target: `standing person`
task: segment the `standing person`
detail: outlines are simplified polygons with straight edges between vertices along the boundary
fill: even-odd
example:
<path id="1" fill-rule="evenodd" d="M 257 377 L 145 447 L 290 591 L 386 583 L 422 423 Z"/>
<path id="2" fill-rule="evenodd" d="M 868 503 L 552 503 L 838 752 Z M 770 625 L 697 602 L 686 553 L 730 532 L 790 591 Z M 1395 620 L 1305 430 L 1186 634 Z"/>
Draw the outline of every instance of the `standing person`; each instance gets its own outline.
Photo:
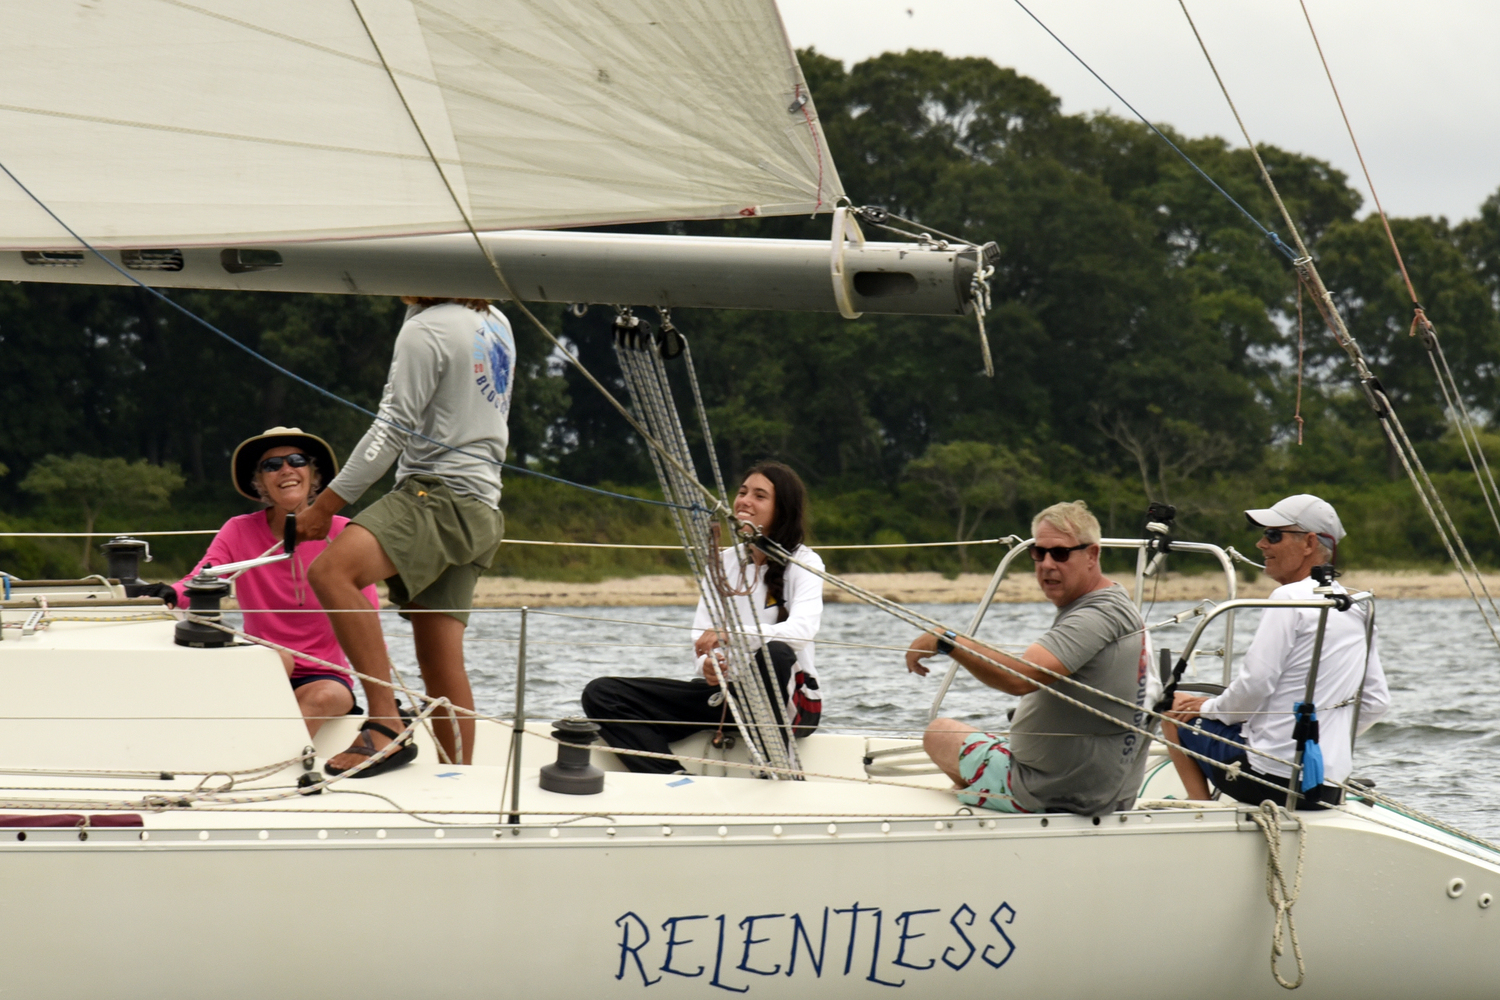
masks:
<path id="1" fill-rule="evenodd" d="M 264 510 L 233 517 L 219 529 L 206 553 L 190 573 L 175 585 L 162 585 L 161 595 L 183 608 L 188 604 L 184 586 L 207 565 L 222 565 L 272 554 L 281 546 L 287 514 L 301 514 L 339 467 L 332 451 L 323 439 L 294 427 L 274 427 L 239 444 L 230 461 L 232 480 L 238 493 L 265 506 Z M 310 541 L 299 546 L 289 561 L 250 568 L 234 580 L 235 594 L 248 633 L 324 661 L 348 666 L 326 615 L 314 613 L 323 609 L 307 582 L 309 565 L 328 547 L 326 541 Z M 311 737 L 327 719 L 347 715 L 354 705 L 350 675 L 278 650 Z M 378 607 L 377 592 L 372 584 L 359 592 L 366 609 Z M 350 522 L 346 517 L 334 517 L 327 534 L 335 540 Z"/>
<path id="2" fill-rule="evenodd" d="M 332 619 L 340 644 L 357 671 L 377 679 L 363 681 L 370 715 L 354 745 L 324 764 L 327 774 L 342 774 L 385 748 L 403 727 L 389 683 L 392 673 L 378 614 L 363 603 L 359 590 L 385 579 L 390 599 L 412 623 L 416 654 L 427 694 L 472 711 L 474 703 L 464 664 L 463 638 L 477 578 L 495 560 L 503 535 L 501 466 L 506 454 L 515 354 L 515 340 L 506 317 L 483 300 L 407 298 L 408 311 L 397 340 L 378 415 L 340 472 L 298 522 L 299 537 L 324 538 L 335 512 L 358 499 L 396 462 L 396 488 L 356 516 L 311 568 L 311 584 Z M 473 717 L 434 719 L 439 744 L 450 761 L 467 763 L 473 758 Z M 364 778 L 415 759 L 417 747 L 410 742 L 357 775 Z"/>
<path id="3" fill-rule="evenodd" d="M 1292 767 L 1264 755 L 1291 761 L 1296 753 L 1294 704 L 1307 699 L 1307 684 L 1320 614 L 1316 608 L 1267 608 L 1246 654 L 1242 669 L 1221 695 L 1207 697 L 1178 692 L 1168 716 L 1233 741 L 1234 746 L 1164 721 L 1163 730 L 1174 763 L 1191 799 L 1210 799 L 1209 781 L 1234 800 L 1255 804 L 1268 800 L 1285 806 Z M 1329 612 L 1319 660 L 1315 696 L 1325 779 L 1342 782 L 1351 772 L 1355 724 L 1361 733 L 1388 712 L 1390 700 L 1368 604 L 1362 603 L 1346 611 Z M 1314 495 L 1302 494 L 1285 498 L 1269 508 L 1244 511 L 1252 526 L 1263 530 L 1257 545 L 1264 557 L 1266 574 L 1281 585 L 1269 596 L 1276 600 L 1314 600 L 1316 583 L 1311 574 L 1314 567 L 1335 562 L 1336 545 L 1346 534 L 1333 506 Z M 1313 808 L 1338 800 L 1338 788 L 1320 784 L 1308 789 L 1298 801 Z M 1217 761 L 1217 766 L 1186 756 L 1180 746 Z M 1272 789 L 1249 775 L 1282 787 Z M 1227 770 L 1238 763 L 1238 774 Z M 1334 591 L 1345 592 L 1335 581 Z"/>
<path id="4" fill-rule="evenodd" d="M 776 683 L 767 687 L 782 694 L 773 706 L 784 724 L 789 718 L 794 736 L 807 736 L 816 729 L 822 712 L 822 694 L 814 664 L 814 639 L 819 629 L 823 604 L 821 579 L 801 566 L 777 564 L 754 546 L 739 545 L 721 551 L 722 566 L 730 588 L 751 593 L 735 598 L 742 622 L 758 621 L 767 649 L 756 651 L 756 663 L 765 678 L 765 657 L 768 650 Z M 585 716 L 599 721 L 602 738 L 612 747 L 670 755 L 670 743 L 702 730 L 734 724 L 718 694 L 721 647 L 725 637 L 715 630 L 706 602 L 700 597 L 693 624 L 696 634 L 694 648 L 700 676 L 693 679 L 602 677 L 590 681 L 581 696 Z M 755 525 L 800 562 L 823 569 L 822 559 L 804 545 L 806 490 L 798 475 L 783 463 L 767 461 L 747 471 L 734 501 L 735 518 Z M 631 771 L 667 774 L 682 770 L 679 760 L 622 754 L 620 758 Z M 752 646 L 759 641 L 753 634 L 748 638 Z"/>
<path id="5" fill-rule="evenodd" d="M 924 633 L 913 642 L 905 657 L 908 670 L 925 676 L 930 670 L 920 661 L 944 651 L 984 684 L 1021 697 L 1008 735 L 976 731 L 972 724 L 942 717 L 931 722 L 923 738 L 929 757 L 964 791 L 962 802 L 1004 812 L 1061 811 L 1097 815 L 1132 806 L 1144 777 L 1146 738 L 1124 727 L 1144 728 L 1149 649 L 1142 619 L 1126 591 L 1100 572 L 1099 522 L 1081 500 L 1048 507 L 1033 518 L 1031 554 L 1041 590 L 1058 611 L 1051 628 L 1017 657 L 953 634 Z M 1133 710 L 1076 685 L 1064 684 L 1057 689 L 1113 718 L 1103 718 L 1042 690 L 1055 685 L 1060 674 L 1136 705 Z"/>

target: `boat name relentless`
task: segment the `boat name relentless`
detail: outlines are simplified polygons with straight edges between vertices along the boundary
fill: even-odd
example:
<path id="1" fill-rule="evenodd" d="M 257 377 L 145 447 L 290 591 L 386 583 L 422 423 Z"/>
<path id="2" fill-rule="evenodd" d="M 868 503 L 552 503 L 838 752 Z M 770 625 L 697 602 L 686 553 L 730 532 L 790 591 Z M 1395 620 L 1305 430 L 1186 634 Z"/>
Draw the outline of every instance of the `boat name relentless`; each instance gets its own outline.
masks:
<path id="1" fill-rule="evenodd" d="M 975 931 L 980 912 L 962 902 L 948 914 L 945 928 L 938 922 L 947 909 L 935 907 L 904 910 L 893 918 L 895 945 L 882 956 L 885 908 L 856 903 L 840 908 L 824 907 L 820 923 L 805 921 L 800 913 L 768 913 L 747 916 L 733 924 L 729 914 L 672 915 L 660 923 L 660 933 L 653 936 L 648 920 L 630 910 L 613 921 L 618 931 L 618 965 L 615 980 L 638 980 L 643 987 L 653 986 L 669 974 L 691 979 L 707 975 L 709 947 L 713 948 L 712 973 L 704 985 L 738 993 L 750 992 L 753 979 L 734 985 L 722 978 L 730 970 L 752 976 L 823 977 L 831 919 L 844 915 L 849 917 L 842 976 L 864 972 L 867 981 L 898 988 L 907 985 L 906 973 L 880 975 L 881 964 L 922 972 L 944 967 L 955 972 L 965 969 L 976 957 L 993 969 L 1003 968 L 1017 949 L 1007 930 L 1018 914 L 1008 902 L 1001 902 Z M 693 921 L 710 921 L 718 925 L 714 937 L 688 938 Z M 732 963 L 737 950 L 740 960 L 726 969 L 726 938 Z M 813 940 L 813 926 L 818 926 L 816 951 Z M 787 955 L 785 965 L 774 960 L 781 954 Z M 806 961 L 798 965 L 799 952 L 805 952 Z M 868 970 L 864 963 L 864 949 L 868 949 Z M 728 931 L 732 925 L 744 936 Z M 916 945 L 920 938 L 934 939 Z M 773 929 L 779 920 L 781 933 Z"/>

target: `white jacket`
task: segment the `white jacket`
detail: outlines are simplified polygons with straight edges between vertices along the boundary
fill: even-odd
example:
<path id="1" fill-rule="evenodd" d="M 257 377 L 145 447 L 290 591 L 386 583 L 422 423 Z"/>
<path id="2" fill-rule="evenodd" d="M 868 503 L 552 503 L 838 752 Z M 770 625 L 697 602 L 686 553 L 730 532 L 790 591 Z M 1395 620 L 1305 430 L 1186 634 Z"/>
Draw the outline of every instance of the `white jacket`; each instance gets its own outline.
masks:
<path id="1" fill-rule="evenodd" d="M 1310 608 L 1267 608 L 1240 671 L 1225 691 L 1201 705 L 1200 714 L 1227 723 L 1242 723 L 1249 747 L 1291 761 L 1295 756 L 1293 704 L 1304 700 L 1320 611 Z M 1359 701 L 1359 729 L 1363 733 L 1389 710 L 1390 698 L 1378 651 L 1378 629 L 1372 634 L 1367 656 L 1366 627 L 1369 604 L 1359 604 L 1347 611 L 1330 610 L 1320 661 L 1315 696 L 1326 780 L 1342 781 L 1352 772 L 1352 730 L 1356 697 Z M 1279 587 L 1270 595 L 1272 599 L 1315 599 L 1315 580 L 1309 578 Z M 1251 753 L 1248 764 L 1261 773 L 1290 777 L 1290 767 Z"/>
<path id="2" fill-rule="evenodd" d="M 821 578 L 797 565 L 788 565 L 784 577 L 784 597 L 788 613 L 786 620 L 778 623 L 778 607 L 768 602 L 765 574 L 766 566 L 757 566 L 742 545 L 720 551 L 725 576 L 732 589 L 744 591 L 747 578 L 755 582 L 751 595 L 734 597 L 740 619 L 748 625 L 752 622 L 751 607 L 757 609 L 761 637 L 766 641 L 778 640 L 788 644 L 797 653 L 797 669 L 793 671 L 786 697 L 791 701 L 798 670 L 813 679 L 814 685 L 803 685 L 803 694 L 812 701 L 819 701 L 826 692 L 816 672 L 814 662 L 814 640 L 820 626 L 823 603 Z M 706 602 L 700 596 L 693 624 L 696 633 L 714 628 Z M 792 552 L 792 558 L 822 571 L 824 564 L 820 557 L 802 544 Z M 760 638 L 749 634 L 748 640 L 752 649 L 760 647 Z"/>

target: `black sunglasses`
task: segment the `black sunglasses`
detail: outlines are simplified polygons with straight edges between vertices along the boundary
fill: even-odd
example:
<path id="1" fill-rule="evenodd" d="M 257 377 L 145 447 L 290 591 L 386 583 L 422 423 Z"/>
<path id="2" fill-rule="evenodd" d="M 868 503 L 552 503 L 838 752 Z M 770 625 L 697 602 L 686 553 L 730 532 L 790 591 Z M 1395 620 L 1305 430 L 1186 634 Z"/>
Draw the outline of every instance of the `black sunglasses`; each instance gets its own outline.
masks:
<path id="1" fill-rule="evenodd" d="M 300 453 L 293 453 L 288 455 L 266 458 L 261 461 L 258 468 L 260 472 L 269 473 L 280 470 L 284 463 L 294 468 L 302 468 L 312 463 L 312 459 L 307 455 Z"/>
<path id="2" fill-rule="evenodd" d="M 1271 544 L 1279 544 L 1287 534 L 1309 534 L 1312 532 L 1279 528 L 1265 528 L 1262 532 L 1264 538 Z"/>
<path id="3" fill-rule="evenodd" d="M 1028 550 L 1034 562 L 1041 563 L 1049 554 L 1055 563 L 1064 563 L 1068 561 L 1072 552 L 1088 548 L 1092 543 L 1083 543 L 1069 547 L 1058 546 L 1046 547 L 1039 546 L 1033 543 L 1028 546 Z"/>

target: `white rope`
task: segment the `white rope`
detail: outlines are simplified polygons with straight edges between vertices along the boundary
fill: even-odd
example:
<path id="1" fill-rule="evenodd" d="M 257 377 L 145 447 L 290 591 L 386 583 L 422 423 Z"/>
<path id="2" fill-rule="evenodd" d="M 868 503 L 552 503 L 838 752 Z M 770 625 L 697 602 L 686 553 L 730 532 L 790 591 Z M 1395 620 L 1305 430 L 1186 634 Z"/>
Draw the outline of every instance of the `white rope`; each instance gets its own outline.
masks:
<path id="1" fill-rule="evenodd" d="M 1275 914 L 1270 961 L 1272 974 L 1279 985 L 1289 990 L 1301 987 L 1305 977 L 1305 966 L 1291 910 L 1299 897 L 1304 868 L 1306 837 L 1306 828 L 1301 818 L 1269 802 L 1263 802 L 1257 811 L 1247 815 L 1261 830 L 1267 843 L 1266 894 Z M 1297 825 L 1297 856 L 1294 876 L 1289 887 L 1282 859 L 1281 817 L 1283 813 Z M 1297 970 L 1295 981 L 1287 981 L 1278 970 L 1278 961 L 1284 952 L 1283 925 L 1291 944 Z"/>
<path id="2" fill-rule="evenodd" d="M 751 722 L 755 726 L 745 728 L 748 749 L 756 762 L 776 765 L 769 773 L 773 778 L 798 769 L 794 741 L 776 738 L 772 727 L 780 718 L 790 722 L 785 692 L 770 692 L 757 665 L 757 652 L 768 673 L 774 675 L 756 607 L 748 607 L 753 633 L 746 628 L 737 596 L 754 594 L 761 568 L 738 546 L 730 550 L 738 559 L 739 581 L 731 585 L 726 577 L 712 514 L 699 504 L 691 471 L 693 461 L 661 354 L 648 327 L 623 309 L 615 324 L 614 349 L 634 413 L 666 448 L 659 461 L 654 449 L 650 454 L 665 498 L 675 502 L 671 515 L 714 629 L 724 638 L 723 680 L 716 694 L 737 723 Z M 705 443 L 712 450 L 711 436 Z"/>

